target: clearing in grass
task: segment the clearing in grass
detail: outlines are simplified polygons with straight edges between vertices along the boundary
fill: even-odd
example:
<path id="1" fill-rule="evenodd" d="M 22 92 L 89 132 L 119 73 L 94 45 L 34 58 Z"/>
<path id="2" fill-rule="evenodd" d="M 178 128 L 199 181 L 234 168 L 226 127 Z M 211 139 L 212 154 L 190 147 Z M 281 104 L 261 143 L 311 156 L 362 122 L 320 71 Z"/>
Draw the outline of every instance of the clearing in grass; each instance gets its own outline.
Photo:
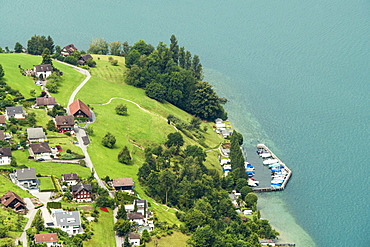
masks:
<path id="1" fill-rule="evenodd" d="M 100 211 L 98 219 L 98 222 L 93 222 L 92 225 L 92 230 L 94 233 L 94 235 L 92 235 L 92 238 L 83 244 L 85 247 L 108 246 L 116 246 L 115 239 L 115 234 L 113 230 L 114 226 L 113 216 L 113 212 L 110 208 L 108 213 L 103 211 L 99 210 Z"/>
<path id="2" fill-rule="evenodd" d="M 187 246 L 186 241 L 188 241 L 190 238 L 191 237 L 180 232 L 175 231 L 173 234 L 163 237 L 160 238 L 152 237 L 152 240 L 148 243 L 145 245 L 148 247 L 154 247 L 158 246 L 165 247 L 171 247 L 175 246 L 179 247 L 183 246 Z"/>

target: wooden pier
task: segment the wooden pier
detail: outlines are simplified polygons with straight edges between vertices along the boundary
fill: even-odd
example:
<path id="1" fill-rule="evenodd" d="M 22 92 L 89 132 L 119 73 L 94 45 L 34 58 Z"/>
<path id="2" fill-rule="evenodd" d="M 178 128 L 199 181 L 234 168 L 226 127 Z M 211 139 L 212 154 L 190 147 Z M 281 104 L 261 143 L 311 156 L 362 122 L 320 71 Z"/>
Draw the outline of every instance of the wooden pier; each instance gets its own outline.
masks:
<path id="1" fill-rule="evenodd" d="M 270 154 L 273 159 L 277 159 L 278 160 L 280 165 L 284 167 L 283 169 L 287 172 L 286 178 L 285 179 L 281 186 L 277 188 L 278 187 L 269 187 L 257 188 L 253 188 L 253 191 L 256 192 L 267 192 L 276 191 L 280 191 L 284 190 L 289 180 L 292 175 L 292 171 L 288 168 L 288 166 L 279 159 L 266 145 L 262 144 L 258 144 L 257 147 L 259 149 L 263 149 Z"/>

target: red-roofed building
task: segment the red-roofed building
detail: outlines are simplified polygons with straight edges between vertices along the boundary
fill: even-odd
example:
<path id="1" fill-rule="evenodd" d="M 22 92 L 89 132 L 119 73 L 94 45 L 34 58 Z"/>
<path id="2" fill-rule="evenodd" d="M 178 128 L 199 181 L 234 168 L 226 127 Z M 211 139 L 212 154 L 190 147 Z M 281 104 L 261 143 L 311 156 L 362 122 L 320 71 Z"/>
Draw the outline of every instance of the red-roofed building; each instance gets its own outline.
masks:
<path id="1" fill-rule="evenodd" d="M 70 114 L 74 116 L 75 117 L 85 117 L 90 119 L 91 115 L 91 114 L 90 110 L 88 106 L 78 99 L 77 98 L 74 102 L 69 105 L 69 110 Z"/>
<path id="2" fill-rule="evenodd" d="M 36 234 L 34 235 L 35 243 L 47 243 L 45 244 L 49 247 L 60 246 L 59 244 L 58 246 L 58 238 L 57 233 L 48 233 L 44 234 Z"/>

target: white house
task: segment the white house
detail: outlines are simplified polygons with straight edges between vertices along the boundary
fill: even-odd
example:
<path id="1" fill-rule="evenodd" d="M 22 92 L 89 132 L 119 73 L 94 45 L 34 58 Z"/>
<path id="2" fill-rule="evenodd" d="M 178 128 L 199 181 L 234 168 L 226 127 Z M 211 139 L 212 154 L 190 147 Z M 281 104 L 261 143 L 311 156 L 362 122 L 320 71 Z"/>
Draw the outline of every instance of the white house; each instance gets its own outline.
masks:
<path id="1" fill-rule="evenodd" d="M 130 244 L 134 246 L 140 246 L 140 235 L 138 234 L 129 234 L 128 237 Z"/>
<path id="2" fill-rule="evenodd" d="M 81 226 L 80 213 L 79 211 L 55 211 L 54 215 L 55 221 L 55 226 L 59 228 L 70 235 L 74 235 L 76 234 L 83 233 L 83 230 Z"/>
<path id="3" fill-rule="evenodd" d="M 144 225 L 145 221 L 145 219 L 142 213 L 139 213 L 135 212 L 133 213 L 128 213 L 127 216 L 129 221 L 131 222 L 135 222 L 135 224 L 140 226 Z"/>
<path id="4" fill-rule="evenodd" d="M 69 174 L 62 174 L 62 181 L 67 183 L 68 187 L 69 186 L 77 185 L 79 183 L 80 179 L 76 173 L 73 173 Z"/>
<path id="5" fill-rule="evenodd" d="M 24 187 L 28 189 L 37 189 L 40 183 L 36 176 L 36 173 L 35 168 L 25 168 L 21 169 L 16 169 L 15 173 L 13 174 L 11 174 L 11 176 L 16 184 Z"/>
<path id="6" fill-rule="evenodd" d="M 6 119 L 8 120 L 12 117 L 14 117 L 16 119 L 25 119 L 26 117 L 26 115 L 22 107 L 23 106 L 18 106 L 14 107 L 6 107 Z"/>
<path id="7" fill-rule="evenodd" d="M 43 128 L 27 128 L 27 137 L 30 142 L 43 142 L 47 139 L 45 134 L 43 130 Z"/>
<path id="8" fill-rule="evenodd" d="M 32 156 L 36 159 L 44 158 L 45 159 L 51 159 L 51 157 L 49 156 L 53 155 L 52 151 L 47 142 L 41 142 L 43 143 L 38 143 L 30 144 L 28 149 L 30 154 L 30 156 Z"/>
<path id="9" fill-rule="evenodd" d="M 34 72 L 36 77 L 39 78 L 46 78 L 52 74 L 53 69 L 51 65 L 52 64 L 43 64 L 39 65 L 34 65 Z"/>
<path id="10" fill-rule="evenodd" d="M 11 148 L 9 147 L 2 147 L 4 148 L 0 148 L 0 165 L 9 165 L 11 162 L 12 155 Z"/>
<path id="11" fill-rule="evenodd" d="M 35 243 L 40 244 L 46 243 L 46 246 L 49 247 L 61 246 L 62 245 L 58 245 L 58 238 L 57 233 L 47 233 L 45 234 L 36 234 L 34 235 Z"/>
<path id="12" fill-rule="evenodd" d="M 137 208 L 137 212 L 142 214 L 145 218 L 146 215 L 146 211 L 148 210 L 148 204 L 146 200 L 135 200 L 135 201 Z"/>
<path id="13" fill-rule="evenodd" d="M 134 212 L 134 208 L 135 208 L 134 204 L 126 204 L 128 205 L 124 205 L 125 209 L 125 210 L 127 213 L 131 213 Z"/>

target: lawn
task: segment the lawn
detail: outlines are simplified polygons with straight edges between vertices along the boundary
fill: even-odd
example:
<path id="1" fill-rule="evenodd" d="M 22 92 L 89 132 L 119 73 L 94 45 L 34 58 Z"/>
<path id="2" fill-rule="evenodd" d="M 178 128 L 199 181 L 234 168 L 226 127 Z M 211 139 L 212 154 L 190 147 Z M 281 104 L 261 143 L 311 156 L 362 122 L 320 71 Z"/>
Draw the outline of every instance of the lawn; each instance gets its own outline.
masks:
<path id="1" fill-rule="evenodd" d="M 31 197 L 33 197 L 29 192 L 22 189 L 11 182 L 11 181 L 6 174 L 0 174 L 0 197 L 4 195 L 8 190 L 10 190 L 14 192 L 22 198 Z"/>
<path id="2" fill-rule="evenodd" d="M 41 192 L 43 190 L 54 190 L 55 188 L 53 183 L 50 177 L 38 177 L 38 178 L 40 182 L 40 188 Z"/>
<path id="3" fill-rule="evenodd" d="M 7 237 L 5 238 L 0 238 L 0 246 L 12 246 L 10 245 L 6 245 L 4 244 L 9 242 L 11 238 L 13 243 L 14 243 L 15 238 L 21 236 L 23 228 L 24 228 L 27 222 L 27 219 L 22 215 L 20 215 L 16 213 L 11 210 L 5 210 L 1 208 L 0 209 L 0 219 L 2 219 L 2 223 L 1 227 L 5 227 L 9 229 L 7 233 Z"/>
<path id="4" fill-rule="evenodd" d="M 29 112 L 34 112 L 36 115 L 36 125 L 39 126 L 46 128 L 47 123 L 53 118 L 47 115 L 47 110 L 45 109 L 37 109 L 33 108 L 35 109 L 27 109 L 27 114 L 31 113 Z"/>
<path id="5" fill-rule="evenodd" d="M 98 222 L 94 222 L 92 223 L 92 227 L 94 234 L 90 240 L 86 242 L 82 243 L 84 247 L 109 246 L 116 246 L 115 239 L 115 234 L 113 230 L 114 224 L 113 217 L 113 213 L 111 209 L 109 209 L 109 213 L 99 210 L 100 214 L 99 215 Z"/>
<path id="6" fill-rule="evenodd" d="M 79 146 L 77 146 L 74 144 L 73 143 L 73 138 L 71 137 L 69 137 L 62 133 L 50 132 L 48 132 L 48 137 L 49 146 L 51 147 L 55 147 L 56 145 L 60 145 L 63 151 L 60 153 L 62 154 L 66 152 L 66 150 L 70 149 L 71 151 L 82 155 L 83 154 Z M 59 137 L 57 138 L 49 138 L 50 137 Z"/>
<path id="7" fill-rule="evenodd" d="M 175 231 L 173 234 L 165 237 L 160 237 L 162 238 L 158 239 L 154 237 L 152 239 L 149 243 L 146 244 L 147 247 L 158 247 L 156 246 L 163 247 L 171 247 L 175 246 L 179 247 L 188 245 L 186 243 L 186 241 L 191 237 L 180 232 Z"/>

